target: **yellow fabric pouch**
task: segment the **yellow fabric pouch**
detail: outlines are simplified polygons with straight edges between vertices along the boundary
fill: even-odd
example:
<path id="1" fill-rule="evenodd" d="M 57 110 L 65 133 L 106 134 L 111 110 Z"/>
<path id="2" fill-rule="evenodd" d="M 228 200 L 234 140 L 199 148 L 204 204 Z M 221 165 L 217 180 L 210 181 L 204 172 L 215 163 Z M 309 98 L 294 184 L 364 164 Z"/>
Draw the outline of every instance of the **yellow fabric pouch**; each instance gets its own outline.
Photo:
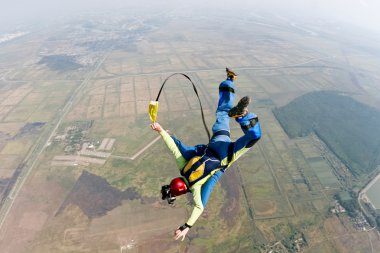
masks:
<path id="1" fill-rule="evenodd" d="M 149 108 L 149 113 L 150 119 L 152 123 L 155 123 L 156 121 L 158 110 L 158 101 L 150 101 Z"/>

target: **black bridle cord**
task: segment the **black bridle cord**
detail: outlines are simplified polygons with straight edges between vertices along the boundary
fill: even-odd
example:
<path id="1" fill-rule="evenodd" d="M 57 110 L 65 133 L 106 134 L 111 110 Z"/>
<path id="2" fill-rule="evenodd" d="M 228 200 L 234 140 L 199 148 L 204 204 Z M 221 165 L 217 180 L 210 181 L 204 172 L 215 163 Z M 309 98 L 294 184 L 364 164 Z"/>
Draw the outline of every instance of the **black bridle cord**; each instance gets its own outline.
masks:
<path id="1" fill-rule="evenodd" d="M 183 73 L 173 73 L 164 80 L 163 84 L 162 84 L 156 99 L 156 102 L 158 102 L 159 98 L 164 87 L 167 81 L 172 77 L 176 75 L 180 75 L 184 76 L 187 80 L 189 80 L 192 85 L 194 91 L 198 99 L 200 107 L 202 120 L 205 130 L 208 136 L 209 141 L 210 139 L 210 133 L 206 123 L 205 120 L 202 104 L 197 90 L 196 86 L 189 76 Z"/>

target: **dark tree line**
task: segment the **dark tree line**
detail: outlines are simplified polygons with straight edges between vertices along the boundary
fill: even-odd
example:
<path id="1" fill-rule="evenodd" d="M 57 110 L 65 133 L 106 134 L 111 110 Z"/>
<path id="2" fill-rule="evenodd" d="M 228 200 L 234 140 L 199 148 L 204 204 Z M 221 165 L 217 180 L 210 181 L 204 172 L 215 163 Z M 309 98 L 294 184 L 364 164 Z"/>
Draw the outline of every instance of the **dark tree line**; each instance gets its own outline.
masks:
<path id="1" fill-rule="evenodd" d="M 360 211 L 360 207 L 355 197 L 353 192 L 345 192 L 337 194 L 336 193 L 335 197 L 346 211 L 349 216 L 353 218 L 354 218 L 357 216 L 358 212 L 359 209 Z"/>
<path id="2" fill-rule="evenodd" d="M 337 92 L 331 91 L 319 91 L 306 94 L 294 100 L 287 105 L 282 107 L 273 109 L 273 113 L 284 129 L 291 138 L 307 136 L 312 132 L 317 133 L 318 137 L 322 139 L 334 154 L 351 170 L 352 174 L 358 177 L 365 177 L 376 168 L 374 161 L 379 160 L 380 146 L 380 135 L 377 133 L 380 128 L 380 111 L 359 102 L 348 96 L 342 95 Z"/>

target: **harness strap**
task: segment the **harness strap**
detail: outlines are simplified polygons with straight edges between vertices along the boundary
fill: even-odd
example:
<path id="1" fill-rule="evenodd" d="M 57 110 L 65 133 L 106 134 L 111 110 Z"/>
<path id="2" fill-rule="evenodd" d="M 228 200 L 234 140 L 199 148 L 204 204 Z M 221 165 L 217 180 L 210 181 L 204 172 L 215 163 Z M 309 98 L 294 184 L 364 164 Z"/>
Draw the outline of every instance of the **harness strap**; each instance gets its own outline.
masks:
<path id="1" fill-rule="evenodd" d="M 230 137 L 230 132 L 226 130 L 222 130 L 215 132 L 212 137 L 211 139 L 212 139 L 217 136 L 224 135 L 225 135 L 229 137 Z"/>
<path id="2" fill-rule="evenodd" d="M 228 147 L 228 152 L 227 163 L 227 167 L 232 160 L 233 156 L 234 144 L 236 143 L 232 142 L 231 142 Z"/>
<path id="3" fill-rule="evenodd" d="M 213 148 L 208 147 L 207 150 L 209 152 L 210 152 L 212 156 L 217 157 L 215 158 L 220 159 L 219 154 L 212 149 Z"/>
<path id="4" fill-rule="evenodd" d="M 228 92 L 235 93 L 234 89 L 230 87 L 220 87 L 219 90 L 221 92 Z"/>
<path id="5" fill-rule="evenodd" d="M 245 126 L 241 126 L 242 129 L 246 130 L 250 129 L 250 128 L 255 126 L 258 121 L 258 118 L 257 117 L 253 119 L 249 122 L 251 123 Z"/>

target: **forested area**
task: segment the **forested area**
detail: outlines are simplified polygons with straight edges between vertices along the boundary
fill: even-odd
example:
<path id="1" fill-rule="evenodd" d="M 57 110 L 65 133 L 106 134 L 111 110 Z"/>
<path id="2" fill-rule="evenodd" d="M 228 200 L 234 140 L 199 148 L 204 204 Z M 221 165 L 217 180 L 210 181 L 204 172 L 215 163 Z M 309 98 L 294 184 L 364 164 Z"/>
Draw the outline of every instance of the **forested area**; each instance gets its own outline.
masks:
<path id="1" fill-rule="evenodd" d="M 351 171 L 353 175 L 359 178 L 364 178 L 375 169 L 379 160 L 380 146 L 380 135 L 377 133 L 380 128 L 380 112 L 374 108 L 368 106 L 357 101 L 350 97 L 335 91 L 319 91 L 306 94 L 296 99 L 287 105 L 273 110 L 274 114 L 290 138 L 306 136 L 314 131 L 326 144 L 335 155 L 339 157 Z"/>

